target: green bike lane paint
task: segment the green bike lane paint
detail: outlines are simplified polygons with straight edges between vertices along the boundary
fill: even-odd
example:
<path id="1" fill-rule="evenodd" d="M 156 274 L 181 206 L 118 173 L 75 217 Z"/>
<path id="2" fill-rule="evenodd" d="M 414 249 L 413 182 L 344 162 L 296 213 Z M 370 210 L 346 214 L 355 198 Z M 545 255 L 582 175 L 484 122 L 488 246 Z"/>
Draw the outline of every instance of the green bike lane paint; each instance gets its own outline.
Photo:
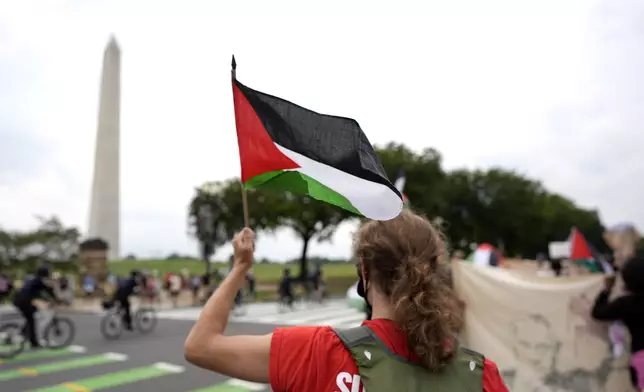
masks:
<path id="1" fill-rule="evenodd" d="M 159 362 L 151 365 L 138 367 L 127 370 L 114 372 L 93 377 L 65 382 L 52 386 L 32 389 L 27 392 L 91 392 L 106 389 L 120 387 L 142 381 L 150 380 L 169 375 L 183 373 L 185 369 L 184 367 L 163 362 Z M 231 379 L 224 382 L 207 387 L 194 390 L 190 392 L 256 392 L 268 390 L 268 385 L 256 383 L 235 379 Z"/>
<path id="2" fill-rule="evenodd" d="M 23 378 L 33 378 L 39 375 L 50 374 L 128 360 L 127 355 L 116 353 L 108 353 L 71 359 L 59 358 L 65 355 L 87 352 L 84 347 L 76 346 L 71 346 L 65 349 L 28 352 L 4 362 L 8 365 L 33 360 L 49 358 L 56 358 L 58 361 L 24 367 L 3 370 L 0 363 L 0 390 L 3 381 L 8 381 Z M 184 367 L 162 362 L 143 366 L 82 379 L 65 382 L 50 386 L 31 389 L 30 392 L 88 392 L 124 386 L 141 381 L 150 380 L 174 374 L 183 373 Z M 193 390 L 190 392 L 251 392 L 270 391 L 269 385 L 265 384 L 254 383 L 236 379 L 229 379 L 227 381 L 206 387 Z"/>
<path id="3" fill-rule="evenodd" d="M 2 369 L 2 365 L 6 364 L 10 364 L 24 362 L 34 360 L 49 358 L 58 357 L 86 352 L 86 348 L 81 346 L 74 346 L 58 349 L 43 349 L 36 351 L 29 351 L 22 353 L 15 357 L 6 359 L 0 359 L 0 369 Z"/>
<path id="4" fill-rule="evenodd" d="M 139 367 L 88 378 L 66 382 L 54 386 L 34 389 L 29 392 L 89 392 L 103 389 L 112 388 L 137 382 L 156 378 L 173 374 L 181 373 L 185 370 L 183 367 L 162 362 L 151 365 Z"/>
<path id="5" fill-rule="evenodd" d="M 223 383 L 217 384 L 212 386 L 190 391 L 191 392 L 253 392 L 266 391 L 270 388 L 267 384 L 263 384 L 236 379 L 231 379 Z"/>
<path id="6" fill-rule="evenodd" d="M 88 367 L 120 361 L 126 361 L 127 355 L 116 353 L 106 353 L 101 355 L 86 356 L 74 359 L 43 364 L 15 369 L 0 371 L 0 382 L 19 378 L 32 377 L 37 375 L 54 373 L 63 371 Z"/>

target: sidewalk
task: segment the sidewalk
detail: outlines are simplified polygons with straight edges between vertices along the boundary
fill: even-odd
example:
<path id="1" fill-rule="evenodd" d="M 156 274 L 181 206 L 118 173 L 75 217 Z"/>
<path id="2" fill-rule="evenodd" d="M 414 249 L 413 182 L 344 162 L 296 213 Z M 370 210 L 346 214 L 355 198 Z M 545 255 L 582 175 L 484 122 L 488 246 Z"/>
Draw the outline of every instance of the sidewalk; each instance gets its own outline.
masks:
<path id="1" fill-rule="evenodd" d="M 60 309 L 64 311 L 82 313 L 102 313 L 103 311 L 102 304 L 103 298 L 75 298 L 71 306 L 61 306 Z M 147 300 L 145 300 L 145 305 L 150 306 L 151 305 L 158 310 L 167 310 L 174 309 L 172 302 L 165 293 L 162 293 L 160 299 L 153 303 L 151 303 Z M 182 292 L 178 299 L 177 309 L 193 306 L 192 298 L 192 294 L 188 292 Z M 7 313 L 13 313 L 16 311 L 12 304 L 0 304 L 0 314 Z M 132 306 L 136 308 L 142 305 L 143 300 L 139 297 L 133 296 L 131 299 Z"/>
<path id="2" fill-rule="evenodd" d="M 103 298 L 93 298 L 89 299 L 81 298 L 76 298 L 71 307 L 65 307 L 64 309 L 69 311 L 83 313 L 99 313 L 103 312 L 102 305 Z M 165 310 L 174 308 L 173 304 L 166 292 L 162 292 L 159 299 L 154 302 L 151 302 L 147 299 L 143 299 L 137 296 L 131 297 L 131 303 L 134 308 L 144 305 L 147 306 L 152 306 L 158 310 Z M 190 292 L 184 291 L 179 295 L 177 303 L 177 308 L 180 308 L 193 306 L 192 295 Z"/>

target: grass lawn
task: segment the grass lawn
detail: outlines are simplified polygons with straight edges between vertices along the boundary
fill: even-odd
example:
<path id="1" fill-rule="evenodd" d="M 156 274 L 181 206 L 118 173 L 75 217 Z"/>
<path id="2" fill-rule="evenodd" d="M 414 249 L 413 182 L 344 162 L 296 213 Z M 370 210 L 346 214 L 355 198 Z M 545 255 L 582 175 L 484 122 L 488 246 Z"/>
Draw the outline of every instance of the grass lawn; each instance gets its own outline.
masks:
<path id="1" fill-rule="evenodd" d="M 126 260 L 111 262 L 109 266 L 110 271 L 119 275 L 127 275 L 133 269 L 146 270 L 150 271 L 157 270 L 161 276 L 168 272 L 178 272 L 184 268 L 192 273 L 201 274 L 205 271 L 205 266 L 202 261 L 192 260 L 172 259 L 170 260 Z M 323 274 L 329 293 L 336 294 L 345 292 L 357 280 L 356 269 L 353 263 L 344 263 L 340 264 L 326 264 L 322 266 Z M 265 263 L 263 264 L 258 263 L 253 266 L 253 270 L 259 287 L 263 285 L 274 285 L 278 283 L 284 268 L 289 267 L 293 276 L 299 274 L 299 266 L 290 264 Z M 212 263 L 212 269 L 224 268 L 228 267 L 228 263 Z"/>

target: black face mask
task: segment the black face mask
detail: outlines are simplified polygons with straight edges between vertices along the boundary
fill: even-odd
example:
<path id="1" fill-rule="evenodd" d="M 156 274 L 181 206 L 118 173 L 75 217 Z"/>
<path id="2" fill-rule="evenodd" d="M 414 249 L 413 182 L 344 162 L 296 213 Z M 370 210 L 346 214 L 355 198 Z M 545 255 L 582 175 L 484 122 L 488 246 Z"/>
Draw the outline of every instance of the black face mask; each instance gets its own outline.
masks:
<path id="1" fill-rule="evenodd" d="M 357 288 L 357 294 L 368 302 L 366 295 L 366 293 L 364 283 L 364 277 L 362 273 L 362 270 L 360 265 L 358 265 L 357 268 L 357 273 L 359 280 Z"/>
<path id="2" fill-rule="evenodd" d="M 357 291 L 358 295 L 364 299 L 366 304 L 366 318 L 367 320 L 371 320 L 372 316 L 372 307 L 367 298 L 365 289 L 364 284 L 363 276 L 360 268 L 358 268 L 357 272 L 359 279 L 359 281 L 357 287 Z"/>

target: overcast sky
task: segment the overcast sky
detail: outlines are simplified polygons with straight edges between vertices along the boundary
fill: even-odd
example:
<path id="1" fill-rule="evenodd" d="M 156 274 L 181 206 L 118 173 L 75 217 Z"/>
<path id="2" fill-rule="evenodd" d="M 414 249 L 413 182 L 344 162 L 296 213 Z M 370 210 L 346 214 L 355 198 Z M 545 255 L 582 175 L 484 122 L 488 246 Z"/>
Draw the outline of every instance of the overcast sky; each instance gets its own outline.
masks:
<path id="1" fill-rule="evenodd" d="M 0 227 L 26 230 L 36 225 L 34 214 L 56 214 L 69 224 L 87 227 L 102 55 L 110 34 L 114 33 L 122 49 L 122 105 L 121 128 L 122 174 L 122 252 L 152 257 L 173 252 L 196 253 L 195 243 L 186 236 L 186 207 L 196 184 L 239 175 L 239 170 L 230 82 L 230 55 L 236 54 L 239 80 L 250 87 L 287 99 L 316 111 L 356 118 L 373 144 L 395 140 L 417 148 L 431 146 L 441 150 L 447 168 L 505 166 L 542 180 L 550 190 L 562 193 L 586 207 L 598 208 L 606 225 L 628 220 L 644 228 L 644 165 L 640 154 L 644 146 L 644 3 L 635 0 L 573 1 L 355 1 L 293 2 L 279 1 L 163 1 L 157 0 L 91 1 L 0 0 Z M 301 244 L 288 232 L 262 238 L 258 245 L 259 256 L 282 259 L 298 256 Z M 351 225 L 342 228 L 330 244 L 313 245 L 310 253 L 334 257 L 349 255 Z M 217 256 L 226 257 L 231 249 L 222 249 Z"/>

